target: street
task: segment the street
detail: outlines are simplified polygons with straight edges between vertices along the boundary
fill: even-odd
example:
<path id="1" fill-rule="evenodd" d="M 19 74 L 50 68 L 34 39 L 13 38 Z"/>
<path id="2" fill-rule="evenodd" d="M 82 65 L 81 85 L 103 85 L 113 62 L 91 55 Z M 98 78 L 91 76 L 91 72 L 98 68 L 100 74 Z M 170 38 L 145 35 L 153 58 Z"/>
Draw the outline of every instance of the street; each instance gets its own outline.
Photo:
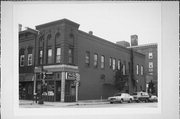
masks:
<path id="1" fill-rule="evenodd" d="M 147 107 L 152 108 L 156 108 L 157 107 L 157 103 L 124 103 L 120 104 L 122 103 L 111 104 L 107 103 L 109 104 L 105 104 L 93 105 L 78 105 L 70 106 L 68 107 L 79 108 L 118 108 L 116 107 L 121 108 L 142 108 L 146 107 L 147 109 Z"/>
<path id="2" fill-rule="evenodd" d="M 104 100 L 91 100 L 75 102 L 63 102 L 65 103 L 59 102 L 43 102 L 45 103 L 41 105 L 31 101 L 24 100 L 20 100 L 20 108 L 63 108 L 61 107 L 66 108 L 118 108 L 116 107 L 121 108 L 147 108 L 145 107 L 150 108 L 157 108 L 157 102 L 149 103 L 151 102 L 147 103 L 134 103 L 136 102 L 132 103 L 125 103 L 127 102 L 120 103 L 110 104 L 108 101 Z"/>

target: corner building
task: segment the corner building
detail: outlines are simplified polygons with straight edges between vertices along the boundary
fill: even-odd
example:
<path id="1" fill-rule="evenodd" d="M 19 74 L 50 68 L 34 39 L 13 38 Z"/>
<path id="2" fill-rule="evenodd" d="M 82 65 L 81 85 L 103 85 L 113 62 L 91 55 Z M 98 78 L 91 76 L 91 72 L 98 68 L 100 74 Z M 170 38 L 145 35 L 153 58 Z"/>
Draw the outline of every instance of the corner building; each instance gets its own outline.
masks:
<path id="1" fill-rule="evenodd" d="M 34 69 L 35 79 L 34 84 L 36 88 L 36 93 L 40 88 L 41 76 L 41 72 L 45 71 L 48 75 L 46 76 L 45 80 L 47 84 L 47 92 L 45 95 L 47 101 L 60 101 L 64 102 L 70 99 L 74 100 L 76 96 L 76 92 L 78 89 L 78 100 L 102 99 L 106 99 L 109 95 L 110 96 L 119 91 L 114 87 L 115 75 L 116 70 L 122 68 L 123 74 L 128 78 L 125 82 L 124 92 L 132 93 L 136 91 L 146 90 L 145 72 L 144 68 L 145 64 L 145 55 L 105 40 L 96 36 L 94 36 L 92 32 L 87 33 L 79 30 L 79 24 L 66 19 L 56 21 L 36 26 L 36 28 L 39 32 L 37 39 L 35 41 L 35 55 L 34 53 L 35 65 Z M 77 72 L 80 76 L 80 82 L 78 86 L 75 84 L 76 80 L 68 75 L 76 74 Z"/>

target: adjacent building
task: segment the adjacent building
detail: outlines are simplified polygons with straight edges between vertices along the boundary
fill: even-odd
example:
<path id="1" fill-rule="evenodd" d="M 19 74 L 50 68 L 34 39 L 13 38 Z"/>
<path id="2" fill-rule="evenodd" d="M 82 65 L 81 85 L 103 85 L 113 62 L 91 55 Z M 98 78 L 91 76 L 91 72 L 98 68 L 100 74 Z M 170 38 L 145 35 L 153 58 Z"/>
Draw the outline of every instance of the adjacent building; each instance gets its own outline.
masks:
<path id="1" fill-rule="evenodd" d="M 158 47 L 157 43 L 152 43 L 148 44 L 138 45 L 138 36 L 136 35 L 132 35 L 131 38 L 131 46 L 127 48 L 133 49 L 133 50 L 143 54 L 145 55 L 145 69 L 146 75 L 145 73 L 146 81 L 146 91 L 153 94 L 157 95 L 158 83 L 158 76 L 157 71 L 158 73 L 158 66 L 157 68 L 158 64 L 157 65 L 158 57 L 158 53 L 157 49 Z M 150 88 L 151 83 L 153 83 L 153 88 Z"/>
<path id="2" fill-rule="evenodd" d="M 43 24 L 36 26 L 36 30 L 28 29 L 24 31 L 19 32 L 19 74 L 20 93 L 23 92 L 20 96 L 20 98 L 27 99 L 32 99 L 33 94 L 40 92 L 42 88 L 42 81 L 45 81 L 46 89 L 43 95 L 45 100 L 50 101 L 74 101 L 78 98 L 79 100 L 102 99 L 107 99 L 108 96 L 111 96 L 115 93 L 119 92 L 115 86 L 115 75 L 117 70 L 121 70 L 124 77 L 126 77 L 126 80 L 123 80 L 124 86 L 121 92 L 125 92 L 132 93 L 136 91 L 146 91 L 146 65 L 145 63 L 146 55 L 142 53 L 138 52 L 132 48 L 127 48 L 118 44 L 113 43 L 101 38 L 94 35 L 92 31 L 88 33 L 83 31 L 79 30 L 79 24 L 76 23 L 67 19 L 63 19 L 56 21 L 52 22 Z M 77 80 L 77 79 L 80 79 L 79 84 Z"/>

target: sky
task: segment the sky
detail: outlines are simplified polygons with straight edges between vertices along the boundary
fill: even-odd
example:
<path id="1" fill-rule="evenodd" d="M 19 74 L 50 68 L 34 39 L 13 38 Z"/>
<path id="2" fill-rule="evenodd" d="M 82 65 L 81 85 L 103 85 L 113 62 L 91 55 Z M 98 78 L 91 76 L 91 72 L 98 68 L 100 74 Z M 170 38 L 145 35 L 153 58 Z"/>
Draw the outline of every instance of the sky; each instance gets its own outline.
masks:
<path id="1" fill-rule="evenodd" d="M 22 24 L 24 28 L 25 27 L 35 28 L 35 26 L 53 21 L 59 20 L 65 18 L 80 24 L 79 30 L 86 32 L 93 31 L 93 34 L 106 40 L 110 41 L 114 43 L 118 41 L 126 41 L 130 42 L 130 36 L 135 34 L 138 35 L 138 39 L 139 45 L 143 44 L 152 43 L 158 43 L 161 39 L 161 6 L 160 2 L 112 2 L 76 2 L 70 1 L 68 2 L 42 2 L 44 3 L 39 2 L 33 3 L 35 2 L 24 2 L 22 5 L 21 3 L 14 6 L 15 18 L 18 24 Z"/>

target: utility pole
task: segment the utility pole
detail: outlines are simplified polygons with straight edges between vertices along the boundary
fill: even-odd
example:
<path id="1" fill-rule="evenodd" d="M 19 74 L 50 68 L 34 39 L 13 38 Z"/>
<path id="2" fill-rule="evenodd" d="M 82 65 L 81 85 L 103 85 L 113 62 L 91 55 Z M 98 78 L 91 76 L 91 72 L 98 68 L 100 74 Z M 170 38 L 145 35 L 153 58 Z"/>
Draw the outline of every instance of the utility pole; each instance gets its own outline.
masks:
<path id="1" fill-rule="evenodd" d="M 43 89 L 44 76 L 44 74 L 45 76 L 43 67 L 44 63 L 44 37 L 42 34 L 41 38 L 42 42 L 42 59 L 41 72 L 41 79 L 40 83 L 41 87 L 40 92 L 40 97 L 38 105 L 39 104 L 44 104 L 43 95 L 42 97 Z"/>

